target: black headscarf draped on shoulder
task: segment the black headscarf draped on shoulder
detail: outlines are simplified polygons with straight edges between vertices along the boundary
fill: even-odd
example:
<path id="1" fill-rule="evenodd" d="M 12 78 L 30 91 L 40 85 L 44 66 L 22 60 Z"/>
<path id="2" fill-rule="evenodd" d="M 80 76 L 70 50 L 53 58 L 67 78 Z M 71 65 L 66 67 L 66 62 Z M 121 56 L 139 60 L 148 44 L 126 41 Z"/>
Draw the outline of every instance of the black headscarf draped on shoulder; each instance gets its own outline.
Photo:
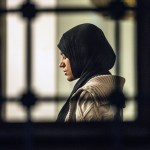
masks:
<path id="1" fill-rule="evenodd" d="M 71 101 L 71 99 L 70 99 L 75 92 L 81 87 L 91 78 L 94 76 L 99 75 L 110 74 L 109 71 L 113 66 L 115 62 L 116 57 L 114 52 L 112 48 L 108 42 L 101 29 L 94 25 L 89 23 L 85 23 L 76 26 L 64 33 L 59 42 L 58 47 L 67 58 L 69 58 L 70 62 L 71 68 L 73 75 L 76 79 L 79 78 L 78 82 L 75 85 L 67 101 L 61 110 L 58 116 L 57 121 L 64 121 L 66 117 L 67 113 L 69 109 L 69 101 Z"/>

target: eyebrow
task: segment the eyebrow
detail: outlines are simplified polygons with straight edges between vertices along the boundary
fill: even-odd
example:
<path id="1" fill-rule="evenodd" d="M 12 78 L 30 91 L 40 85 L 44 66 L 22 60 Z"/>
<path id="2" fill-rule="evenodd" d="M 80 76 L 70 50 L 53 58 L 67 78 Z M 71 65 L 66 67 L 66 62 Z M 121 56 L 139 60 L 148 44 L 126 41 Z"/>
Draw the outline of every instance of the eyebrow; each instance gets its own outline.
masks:
<path id="1" fill-rule="evenodd" d="M 65 54 L 63 54 L 62 52 L 59 54 L 66 57 Z"/>

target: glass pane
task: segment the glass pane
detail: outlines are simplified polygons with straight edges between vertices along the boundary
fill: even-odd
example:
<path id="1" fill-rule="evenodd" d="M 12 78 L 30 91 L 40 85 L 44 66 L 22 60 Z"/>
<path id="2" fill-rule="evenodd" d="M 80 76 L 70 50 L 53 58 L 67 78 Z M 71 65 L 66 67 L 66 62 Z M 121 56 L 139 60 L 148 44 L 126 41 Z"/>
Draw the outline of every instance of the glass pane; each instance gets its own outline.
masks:
<path id="1" fill-rule="evenodd" d="M 82 7 L 80 6 L 85 7 L 94 6 L 91 0 L 58 0 L 58 6 L 62 6 L 73 7 L 77 7 L 75 6 Z"/>
<path id="2" fill-rule="evenodd" d="M 57 110 L 58 112 L 56 105 L 56 103 L 54 102 L 44 102 L 40 101 L 36 103 L 35 106 L 32 107 L 31 112 L 31 118 L 33 122 L 38 122 L 40 121 L 42 122 L 55 121 L 56 119 L 57 112 L 56 114 Z M 7 102 L 6 105 L 6 110 L 7 110 L 5 115 L 6 115 L 5 121 L 6 120 L 8 122 L 23 122 L 27 121 L 27 117 L 26 108 L 22 106 L 23 105 L 19 102 Z"/>
<path id="3" fill-rule="evenodd" d="M 42 8 L 47 7 L 45 8 L 50 7 L 55 7 L 57 3 L 57 0 L 32 0 L 33 4 L 34 2 L 38 8 Z"/>
<path id="4" fill-rule="evenodd" d="M 121 21 L 121 50 L 120 48 L 121 58 L 121 75 L 125 76 L 126 78 L 125 90 L 128 94 L 128 96 L 135 96 L 133 95 L 137 92 L 136 83 L 136 63 L 135 65 L 136 59 L 136 52 L 135 48 L 136 41 L 135 37 L 136 25 L 135 21 L 132 19 L 127 20 Z"/>
<path id="5" fill-rule="evenodd" d="M 136 23 L 134 19 L 127 19 L 129 20 L 125 20 L 121 21 L 121 47 L 120 51 L 121 57 L 120 61 L 121 65 L 121 75 L 125 77 L 126 81 L 124 89 L 126 96 L 130 98 L 126 105 L 126 107 L 124 110 L 124 120 L 135 120 L 137 116 L 137 103 L 134 98 L 137 95 L 135 95 L 137 92 L 137 85 L 136 66 L 137 66 L 136 61 L 136 55 L 137 57 L 136 50 L 136 46 L 135 48 L 136 42 L 135 34 L 136 28 Z"/>
<path id="6" fill-rule="evenodd" d="M 6 19 L 7 25 L 7 47 L 7 58 L 6 73 L 7 71 L 6 78 L 6 82 L 7 80 L 6 87 L 6 95 L 9 97 L 15 97 L 17 96 L 24 90 L 25 86 L 25 68 L 24 70 L 25 64 L 25 57 L 24 59 L 25 53 L 25 35 L 24 37 L 25 31 L 25 24 L 24 20 L 19 16 L 21 15 L 13 14 L 8 14 Z"/>
<path id="7" fill-rule="evenodd" d="M 20 5 L 26 1 L 27 0 L 6 0 L 7 9 L 8 8 L 16 8 L 20 6 Z"/>
<path id="8" fill-rule="evenodd" d="M 56 103 L 54 102 L 42 102 L 42 99 L 39 103 L 38 101 L 37 104 L 33 107 L 32 111 L 32 115 L 31 118 L 32 116 L 32 121 L 36 122 L 43 121 L 41 122 L 47 121 L 45 122 L 50 121 L 55 121 L 56 119 L 56 117 L 57 113 L 56 115 L 57 110 Z"/>
<path id="9" fill-rule="evenodd" d="M 91 6 L 89 7 L 94 6 L 105 6 L 109 4 L 109 2 L 113 1 L 111 0 L 81 0 L 83 1 L 79 0 L 58 0 L 58 5 L 61 6 L 72 6 L 70 7 L 75 6 L 85 6 L 83 7 L 87 6 Z M 124 2 L 129 6 L 135 6 L 137 2 L 137 0 L 121 0 Z"/>
<path id="10" fill-rule="evenodd" d="M 20 102 L 7 102 L 6 105 L 6 115 L 5 113 L 6 117 L 5 120 L 9 122 L 23 122 L 27 120 L 27 115 L 26 110 L 22 105 Z"/>
<path id="11" fill-rule="evenodd" d="M 33 23 L 33 68 L 33 86 L 35 90 L 38 95 L 45 96 L 54 96 L 56 93 L 56 16 L 53 14 L 47 14 L 45 15 L 39 15 L 35 20 Z"/>

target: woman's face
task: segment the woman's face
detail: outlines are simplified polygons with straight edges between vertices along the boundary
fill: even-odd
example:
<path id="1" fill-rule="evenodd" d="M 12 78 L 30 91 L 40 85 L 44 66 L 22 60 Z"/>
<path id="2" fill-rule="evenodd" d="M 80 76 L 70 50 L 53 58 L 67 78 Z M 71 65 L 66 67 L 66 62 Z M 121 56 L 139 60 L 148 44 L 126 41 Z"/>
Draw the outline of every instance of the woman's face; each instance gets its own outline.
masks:
<path id="1" fill-rule="evenodd" d="M 61 68 L 62 68 L 68 81 L 73 81 L 75 79 L 72 72 L 70 62 L 68 58 L 62 53 L 61 54 L 61 60 L 59 66 Z"/>

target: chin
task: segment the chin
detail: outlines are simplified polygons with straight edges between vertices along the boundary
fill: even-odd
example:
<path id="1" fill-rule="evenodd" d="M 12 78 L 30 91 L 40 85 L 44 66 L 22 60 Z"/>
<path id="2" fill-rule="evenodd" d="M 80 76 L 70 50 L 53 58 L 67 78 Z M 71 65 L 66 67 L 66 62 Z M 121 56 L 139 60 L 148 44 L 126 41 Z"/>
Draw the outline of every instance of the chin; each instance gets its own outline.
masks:
<path id="1" fill-rule="evenodd" d="M 67 77 L 68 82 L 69 81 L 71 81 L 75 80 L 74 77 Z"/>

